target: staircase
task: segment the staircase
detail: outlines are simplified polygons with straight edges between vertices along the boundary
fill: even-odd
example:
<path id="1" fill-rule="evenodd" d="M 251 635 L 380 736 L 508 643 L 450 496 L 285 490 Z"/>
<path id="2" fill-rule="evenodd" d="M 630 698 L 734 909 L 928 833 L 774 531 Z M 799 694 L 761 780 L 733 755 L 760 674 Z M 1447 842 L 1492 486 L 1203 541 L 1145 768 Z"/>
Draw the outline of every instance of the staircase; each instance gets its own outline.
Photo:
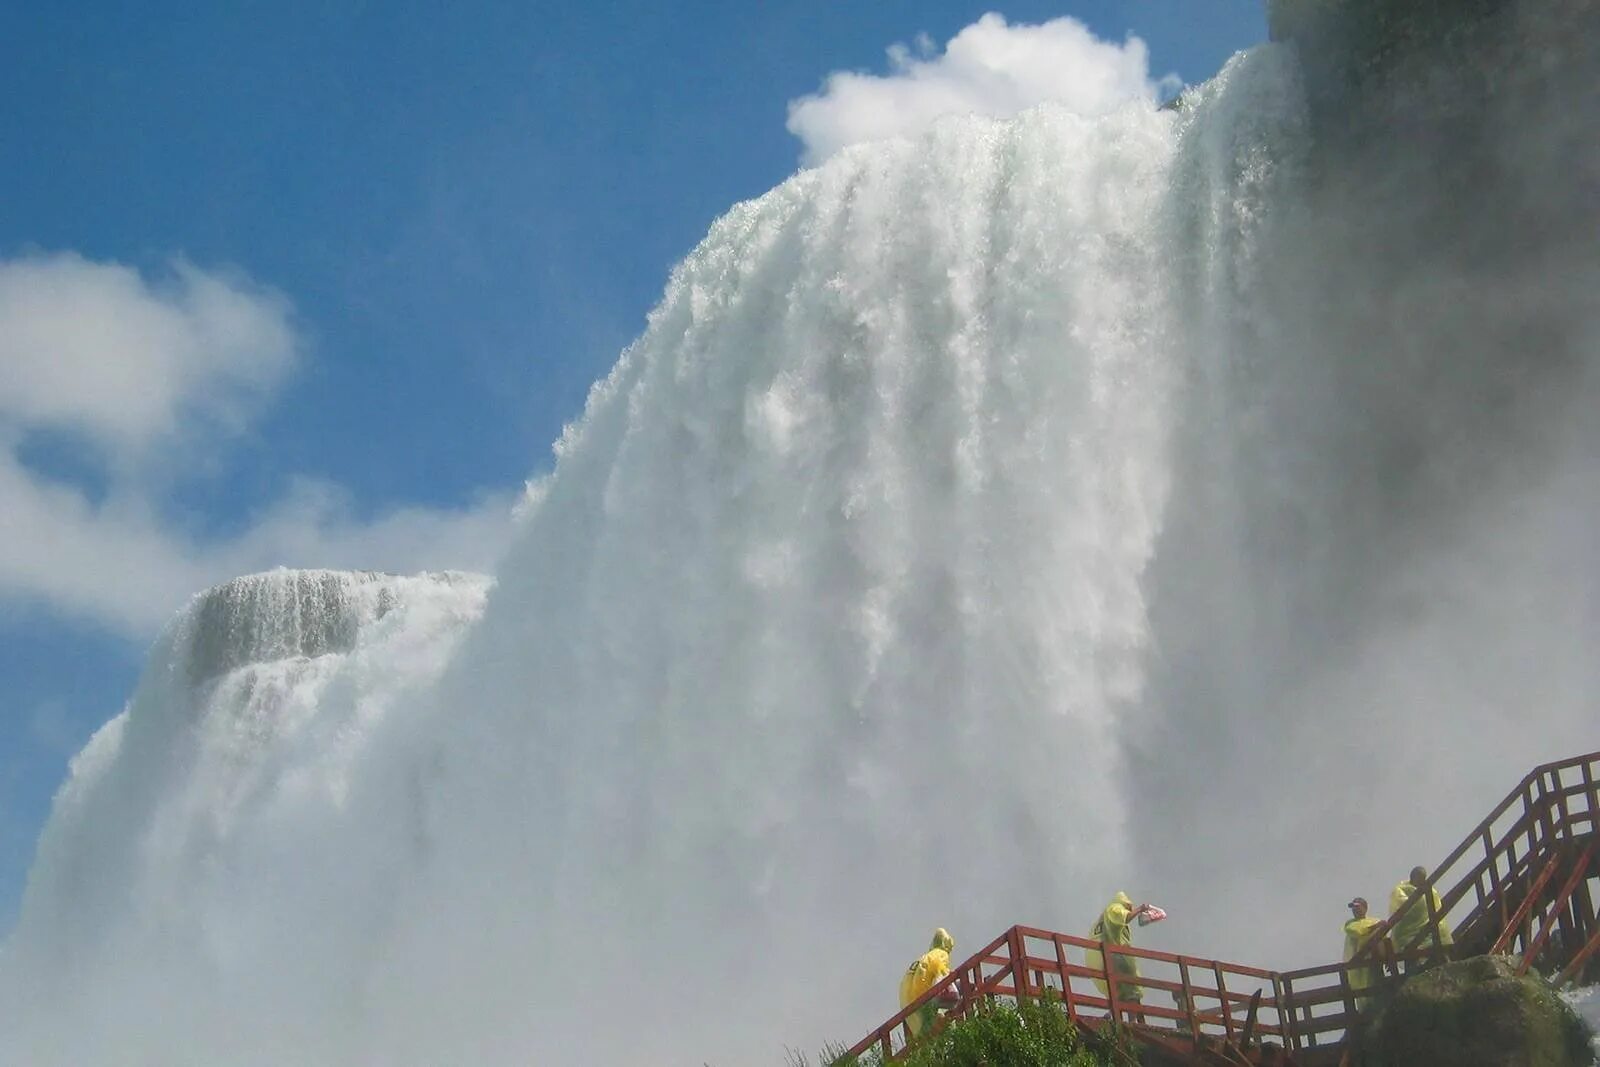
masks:
<path id="1" fill-rule="evenodd" d="M 1145 1063 L 1320 1066 L 1340 1064 L 1361 1018 L 1349 980 L 1352 968 L 1376 968 L 1380 975 L 1370 992 L 1397 981 L 1396 971 L 1426 966 L 1429 960 L 1494 953 L 1516 956 L 1520 974 L 1534 968 L 1560 982 L 1600 978 L 1600 751 L 1537 767 L 1433 870 L 1430 879 L 1352 961 L 1283 972 L 1123 946 L 1022 926 L 1013 927 L 963 962 L 918 1000 L 892 1017 L 849 1049 L 851 1055 L 893 1060 L 908 1046 L 906 1020 L 930 1002 L 953 1003 L 945 1018 L 961 1018 L 987 998 L 1038 998 L 1050 991 L 1081 1030 L 1089 1034 L 1114 1022 L 1146 1052 Z M 1430 920 L 1407 944 L 1395 944 L 1389 931 L 1415 907 L 1427 908 Z M 1115 960 L 1123 956 L 1136 958 L 1141 976 L 1118 975 Z M 1088 948 L 1104 952 L 1104 966 L 1091 968 L 1082 962 Z M 1453 932 L 1455 946 L 1446 950 L 1437 932 L 1442 921 Z M 1441 910 L 1435 911 L 1431 888 L 1439 888 Z"/>

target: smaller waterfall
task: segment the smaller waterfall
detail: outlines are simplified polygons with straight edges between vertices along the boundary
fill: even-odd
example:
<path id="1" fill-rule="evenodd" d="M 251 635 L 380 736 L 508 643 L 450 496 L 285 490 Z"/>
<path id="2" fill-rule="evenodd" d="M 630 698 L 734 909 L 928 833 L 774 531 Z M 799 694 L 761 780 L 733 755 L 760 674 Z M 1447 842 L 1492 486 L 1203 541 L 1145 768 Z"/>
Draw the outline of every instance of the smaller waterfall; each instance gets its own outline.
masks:
<path id="1" fill-rule="evenodd" d="M 194 686 L 243 666 L 351 651 L 362 628 L 384 617 L 395 604 L 395 582 L 393 577 L 372 572 L 284 571 L 235 578 L 202 594 L 190 610 L 184 625 L 189 678 Z M 447 584 L 455 580 L 449 575 L 440 578 Z"/>
<path id="2" fill-rule="evenodd" d="M 317 898 L 342 882 L 380 875 L 377 867 L 354 874 L 302 833 L 315 824 L 330 832 L 345 815 L 350 780 L 367 735 L 403 694 L 434 679 L 463 631 L 480 615 L 490 582 L 476 575 L 449 573 L 404 577 L 383 574 L 280 570 L 236 579 L 196 596 L 159 638 L 138 690 L 125 711 L 102 728 L 76 758 L 41 841 L 24 900 L 24 920 L 0 963 L 0 999 L 8 1010 L 29 1002 L 102 1023 L 76 1034 L 72 1063 L 144 1062 L 131 1050 L 97 1043 L 123 1026 L 141 1033 L 140 1014 L 158 1020 L 209 975 L 248 974 L 258 959 L 319 938 Z M 389 819 L 402 843 L 410 833 L 404 810 Z M 343 913 L 326 919 L 334 927 L 353 918 Z M 45 1053 L 25 1045 L 28 1063 Z"/>

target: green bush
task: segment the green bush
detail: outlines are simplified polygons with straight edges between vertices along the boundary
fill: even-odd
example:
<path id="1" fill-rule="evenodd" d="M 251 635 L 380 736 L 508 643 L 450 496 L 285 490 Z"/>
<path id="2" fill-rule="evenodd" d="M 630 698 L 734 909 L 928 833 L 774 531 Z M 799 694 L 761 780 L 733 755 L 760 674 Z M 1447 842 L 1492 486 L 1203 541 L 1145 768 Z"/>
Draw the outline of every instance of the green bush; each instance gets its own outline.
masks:
<path id="1" fill-rule="evenodd" d="M 1107 1067 L 1120 1061 L 1112 1059 L 1111 1043 L 1083 1039 L 1054 996 L 1019 1002 L 992 1000 L 980 1004 L 971 1014 L 952 1021 L 940 1031 L 917 1043 L 906 1056 L 894 1062 L 909 1067 Z M 825 1053 L 821 1062 L 832 1067 L 875 1067 L 880 1062 L 874 1052 L 861 1059 Z M 804 1058 L 791 1058 L 791 1067 L 806 1067 Z"/>

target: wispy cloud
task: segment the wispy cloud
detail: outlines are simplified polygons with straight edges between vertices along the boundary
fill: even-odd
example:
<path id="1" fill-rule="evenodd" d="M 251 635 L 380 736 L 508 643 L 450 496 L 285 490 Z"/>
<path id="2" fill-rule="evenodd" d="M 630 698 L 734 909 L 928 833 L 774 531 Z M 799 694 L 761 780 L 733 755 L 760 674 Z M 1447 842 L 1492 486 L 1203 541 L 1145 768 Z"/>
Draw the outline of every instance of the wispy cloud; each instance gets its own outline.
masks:
<path id="1" fill-rule="evenodd" d="M 55 428 L 86 434 L 111 459 L 148 448 L 185 430 L 208 425 L 229 431 L 241 425 L 254 404 L 270 393 L 295 365 L 299 351 L 286 299 L 239 276 L 211 274 L 179 260 L 168 277 L 151 281 L 127 266 L 91 262 L 73 254 L 56 254 L 0 263 L 0 420 L 18 429 Z"/>
<path id="2" fill-rule="evenodd" d="M 0 263 L 0 597 L 30 601 L 135 636 L 146 636 L 193 591 L 236 574 L 278 565 L 363 567 L 398 570 L 488 567 L 509 535 L 514 492 L 489 495 L 460 510 L 400 507 L 374 517 L 358 515 L 343 489 L 303 479 L 282 499 L 264 503 L 251 526 L 226 540 L 203 540 L 177 527 L 161 512 L 163 487 L 212 464 L 228 437 L 244 429 L 306 356 L 288 299 L 236 273 L 208 271 L 179 260 L 164 276 L 152 277 L 126 266 L 57 253 Z M 23 460 L 23 447 L 41 431 L 80 442 L 105 491 L 92 494 L 76 483 L 52 479 Z"/>
<path id="3" fill-rule="evenodd" d="M 1037 25 L 1011 25 L 999 14 L 989 13 L 957 33 L 940 53 L 925 34 L 912 46 L 897 44 L 888 49 L 890 73 L 882 76 L 852 72 L 831 73 L 820 92 L 800 98 L 789 104 L 788 129 L 805 144 L 804 162 L 815 165 L 850 144 L 918 133 L 943 114 L 976 114 L 1003 118 L 1050 100 L 1087 116 L 1104 114 L 1134 101 L 1153 102 L 1163 87 L 1178 84 L 1175 76 L 1151 80 L 1146 44 L 1132 35 L 1121 45 L 1099 39 L 1082 23 L 1066 16 Z"/>

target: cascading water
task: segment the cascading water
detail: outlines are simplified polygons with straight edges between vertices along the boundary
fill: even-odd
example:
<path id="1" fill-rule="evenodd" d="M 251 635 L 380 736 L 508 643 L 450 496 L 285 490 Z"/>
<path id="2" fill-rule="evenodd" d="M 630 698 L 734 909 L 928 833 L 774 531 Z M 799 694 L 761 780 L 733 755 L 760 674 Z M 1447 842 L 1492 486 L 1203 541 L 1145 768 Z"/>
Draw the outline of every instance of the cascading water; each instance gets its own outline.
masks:
<path id="1" fill-rule="evenodd" d="M 1175 146 L 1173 117 L 1136 107 L 1103 124 L 1046 108 L 1013 123 L 951 121 L 925 140 L 859 149 L 731 212 L 677 272 L 646 333 L 593 395 L 585 421 L 562 442 L 559 468 L 506 564 L 488 614 L 443 681 L 439 703 L 475 713 L 437 748 L 441 786 L 429 796 L 439 852 L 402 907 L 429 922 L 403 921 L 379 998 L 451 999 L 461 976 L 498 975 L 508 990 L 474 1006 L 480 1017 L 444 1043 L 490 1061 L 533 1046 L 570 1059 L 635 1060 L 641 1032 L 669 1062 L 707 1054 L 742 1063 L 774 1052 L 773 1033 L 822 1036 L 880 1012 L 882 980 L 871 964 L 901 956 L 908 928 L 998 929 L 1027 911 L 1070 924 L 1092 899 L 1079 885 L 1125 865 L 1117 707 L 1138 697 L 1145 625 L 1139 588 L 1165 493 L 1164 431 L 1172 339 L 1164 292 L 1165 188 Z M 390 1050 L 428 1041 L 441 1020 L 419 1005 Z M 571 1007 L 621 1000 L 630 1024 L 618 1034 Z M 514 833 L 452 833 L 510 821 Z"/>
<path id="2" fill-rule="evenodd" d="M 1526 764 L 1581 736 L 1590 667 L 1572 640 L 1594 634 L 1592 566 L 1557 590 L 1538 562 L 1571 548 L 1600 508 L 1572 473 L 1594 456 L 1594 428 L 1575 416 L 1593 392 L 1593 316 L 1578 286 L 1541 293 L 1539 351 L 1550 358 L 1502 388 L 1488 338 L 1406 292 L 1370 246 L 1416 191 L 1384 189 L 1362 200 L 1314 152 L 1294 63 L 1285 49 L 1238 58 L 1178 114 L 1135 107 L 1091 122 L 1047 105 L 1008 122 L 948 119 L 920 139 L 857 147 L 733 209 L 677 271 L 645 331 L 561 445 L 479 620 L 482 584 L 316 576 L 274 579 L 249 596 L 363 604 L 287 625 L 214 593 L 167 635 L 128 711 L 77 762 L 45 835 L 17 933 L 0 965 L 0 1044 L 31 1062 L 777 1062 L 785 1044 L 850 1037 L 891 1010 L 895 974 L 929 927 L 952 927 L 967 949 L 1017 921 L 1076 930 L 1124 883 L 1173 906 L 1173 944 L 1282 966 L 1336 949 L 1341 883 L 1379 894 L 1419 849 L 1433 857 Z M 1525 653 L 1537 647 L 1561 672 L 1537 739 L 1465 691 L 1438 654 L 1475 649 L 1496 606 L 1513 605 Z M 1438 688 L 1410 718 L 1373 705 L 1379 680 L 1404 692 Z M 1485 781 L 1458 782 L 1440 748 L 1459 730 Z M 1484 327 L 1503 272 L 1467 281 Z M 1536 557 L 1494 555 L 1500 532 L 1539 539 Z M 1594 253 L 1560 244 L 1567 278 L 1593 276 Z M 1491 559 L 1506 570 L 1473 587 L 1470 561 Z M 1449 592 L 1448 621 L 1412 601 Z M 1400 685 L 1399 657 L 1417 653 L 1412 689 Z"/>
<path id="3" fill-rule="evenodd" d="M 250 970 L 265 957 L 290 951 L 312 960 L 319 922 L 370 924 L 370 904 L 357 893 L 397 860 L 368 852 L 331 852 L 333 832 L 376 725 L 400 695 L 437 677 L 464 628 L 480 615 L 489 582 L 460 572 L 401 577 L 380 574 L 282 570 L 233 580 L 194 598 L 155 644 L 147 671 L 127 709 L 100 730 L 73 762 L 71 778 L 58 796 L 31 872 L 22 923 L 0 959 L 0 995 L 11 1041 L 27 1035 L 15 1019 L 59 1025 L 63 1002 L 84 1013 L 80 1039 L 46 1031 L 5 1058 L 9 1062 L 171 1062 L 186 1055 L 175 1020 L 209 1003 L 203 986 L 217 980 L 269 986 L 283 969 Z M 350 844 L 393 853 L 407 844 L 372 822 Z M 247 1046 L 260 1021 L 242 1010 L 229 1021 Z M 338 893 L 351 911 L 338 917 L 317 903 Z M 192 1062 L 213 1060 L 203 1044 Z"/>
<path id="4" fill-rule="evenodd" d="M 1600 64 L 1593 5 L 1508 3 L 1476 26 L 1442 8 L 1415 21 L 1453 24 L 1459 50 L 1412 51 L 1354 84 L 1319 85 L 1306 139 L 1267 132 L 1219 153 L 1248 183 L 1264 161 L 1276 175 L 1248 244 L 1183 274 L 1180 318 L 1193 331 L 1172 427 L 1173 487 L 1144 587 L 1152 611 L 1145 708 L 1153 727 L 1132 746 L 1141 873 L 1147 885 L 1226 889 L 1192 893 L 1184 913 L 1206 936 L 1196 949 L 1304 964 L 1333 952 L 1331 910 L 1356 893 L 1387 892 L 1412 865 L 1437 863 L 1530 766 L 1597 747 L 1595 693 L 1600 690 L 1600 577 L 1591 546 L 1600 508 L 1594 473 L 1600 454 L 1600 304 L 1600 250 L 1593 241 L 1600 157 L 1589 122 Z M 1189 210 L 1218 211 L 1189 194 Z"/>

